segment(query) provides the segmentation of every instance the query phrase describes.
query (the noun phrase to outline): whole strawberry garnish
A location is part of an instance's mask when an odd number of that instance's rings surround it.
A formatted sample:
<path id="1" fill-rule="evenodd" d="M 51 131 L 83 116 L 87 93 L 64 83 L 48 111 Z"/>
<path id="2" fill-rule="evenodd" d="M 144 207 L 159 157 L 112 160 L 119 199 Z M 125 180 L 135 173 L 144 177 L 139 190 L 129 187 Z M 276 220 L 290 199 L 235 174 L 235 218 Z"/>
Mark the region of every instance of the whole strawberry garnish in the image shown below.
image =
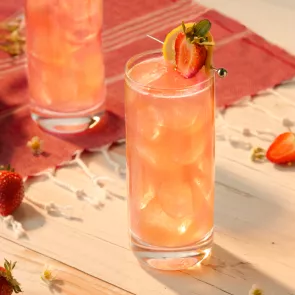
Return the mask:
<path id="1" fill-rule="evenodd" d="M 18 293 L 22 292 L 20 285 L 17 280 L 13 277 L 12 272 L 16 265 L 16 262 L 12 263 L 5 260 L 4 265 L 4 267 L 0 267 L 0 295 L 11 295 L 13 292 Z"/>
<path id="2" fill-rule="evenodd" d="M 287 133 L 280 134 L 274 141 L 268 149 L 266 153 L 266 158 L 270 161 L 276 164 L 285 164 L 295 162 L 295 134 L 291 132 L 285 132 Z"/>
<path id="3" fill-rule="evenodd" d="M 23 200 L 24 196 L 24 187 L 22 177 L 18 173 L 14 172 L 14 169 L 11 169 L 9 165 L 6 167 L 1 166 L 0 171 L 0 215 L 5 216 L 9 215 L 19 207 Z"/>
<path id="4" fill-rule="evenodd" d="M 208 40 L 208 34 L 210 30 L 211 26 L 211 22 L 207 20 L 203 20 L 194 24 L 192 27 L 186 28 L 184 22 L 182 25 L 183 31 L 178 34 L 175 41 L 175 57 L 176 69 L 182 76 L 186 78 L 190 78 L 196 75 L 202 68 L 205 65 L 207 57 L 207 50 L 206 46 L 211 46 L 215 44 Z"/>

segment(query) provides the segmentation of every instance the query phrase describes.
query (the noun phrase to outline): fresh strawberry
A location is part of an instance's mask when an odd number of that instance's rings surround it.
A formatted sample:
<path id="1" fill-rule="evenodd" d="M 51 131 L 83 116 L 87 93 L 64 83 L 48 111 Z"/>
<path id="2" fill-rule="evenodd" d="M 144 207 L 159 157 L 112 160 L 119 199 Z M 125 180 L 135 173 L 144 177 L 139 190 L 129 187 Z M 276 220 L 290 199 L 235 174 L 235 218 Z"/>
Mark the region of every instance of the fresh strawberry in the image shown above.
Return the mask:
<path id="1" fill-rule="evenodd" d="M 293 162 L 295 162 L 295 134 L 291 132 L 285 132 L 287 133 L 280 134 L 274 141 L 268 149 L 266 155 L 267 159 L 272 162 L 276 164 L 285 164 Z"/>
<path id="2" fill-rule="evenodd" d="M 6 167 L 1 167 L 0 170 L 0 215 L 5 216 L 9 215 L 19 207 L 24 197 L 24 187 L 22 177 L 12 169 L 10 169 L 10 165 Z"/>
<path id="3" fill-rule="evenodd" d="M 207 50 L 205 46 L 190 42 L 187 38 L 185 33 L 181 31 L 178 35 L 175 41 L 175 54 L 176 68 L 181 75 L 186 78 L 190 78 L 196 75 L 205 64 L 207 56 Z"/>
<path id="4" fill-rule="evenodd" d="M 17 280 L 13 277 L 12 272 L 12 271 L 15 267 L 16 263 L 9 262 L 5 259 L 4 267 L 0 267 L 0 295 L 11 295 L 13 292 L 18 293 L 22 292 L 20 285 Z"/>

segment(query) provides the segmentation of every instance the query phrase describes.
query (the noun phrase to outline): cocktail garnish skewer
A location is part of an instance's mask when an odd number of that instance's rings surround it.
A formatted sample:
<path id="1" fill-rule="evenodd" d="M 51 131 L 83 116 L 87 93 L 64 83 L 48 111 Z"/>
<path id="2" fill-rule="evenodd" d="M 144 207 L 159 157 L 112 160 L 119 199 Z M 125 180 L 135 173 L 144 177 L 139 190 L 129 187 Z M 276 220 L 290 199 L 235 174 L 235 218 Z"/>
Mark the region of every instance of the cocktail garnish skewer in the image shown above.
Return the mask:
<path id="1" fill-rule="evenodd" d="M 146 35 L 147 37 L 153 40 L 158 42 L 159 43 L 163 44 L 165 43 L 156 38 L 150 35 Z"/>
<path id="2" fill-rule="evenodd" d="M 216 72 L 219 77 L 222 78 L 226 77 L 228 73 L 226 69 L 224 68 L 216 68 L 212 66 L 211 65 L 211 69 Z M 147 34 L 146 36 L 151 39 L 161 44 L 164 44 L 164 42 L 152 36 Z"/>

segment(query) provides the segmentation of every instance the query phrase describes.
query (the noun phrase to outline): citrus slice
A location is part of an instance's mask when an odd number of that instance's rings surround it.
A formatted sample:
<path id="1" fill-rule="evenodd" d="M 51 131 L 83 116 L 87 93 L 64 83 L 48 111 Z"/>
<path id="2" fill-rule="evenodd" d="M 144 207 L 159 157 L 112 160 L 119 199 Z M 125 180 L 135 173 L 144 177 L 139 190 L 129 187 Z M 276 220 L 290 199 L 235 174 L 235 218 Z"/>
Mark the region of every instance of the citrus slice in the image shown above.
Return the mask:
<path id="1" fill-rule="evenodd" d="M 164 59 L 172 63 L 175 63 L 175 42 L 177 37 L 179 33 L 183 32 L 183 28 L 182 25 L 180 25 L 167 34 L 167 35 L 164 41 L 162 50 L 163 52 Z M 192 27 L 195 24 L 193 23 L 189 23 L 185 24 L 186 28 Z"/>
<path id="2" fill-rule="evenodd" d="M 164 59 L 174 64 L 175 64 L 175 43 L 176 39 L 179 34 L 179 33 L 183 32 L 183 27 L 184 26 L 180 25 L 167 34 L 167 35 L 164 41 L 162 49 Z M 211 69 L 213 53 L 213 47 L 215 46 L 205 46 L 207 50 L 207 57 L 205 63 L 206 73 L 207 71 L 208 74 Z M 213 37 L 209 31 L 206 36 L 208 37 L 208 42 L 214 42 Z M 186 23 L 184 27 L 188 28 L 192 27 L 195 23 Z"/>

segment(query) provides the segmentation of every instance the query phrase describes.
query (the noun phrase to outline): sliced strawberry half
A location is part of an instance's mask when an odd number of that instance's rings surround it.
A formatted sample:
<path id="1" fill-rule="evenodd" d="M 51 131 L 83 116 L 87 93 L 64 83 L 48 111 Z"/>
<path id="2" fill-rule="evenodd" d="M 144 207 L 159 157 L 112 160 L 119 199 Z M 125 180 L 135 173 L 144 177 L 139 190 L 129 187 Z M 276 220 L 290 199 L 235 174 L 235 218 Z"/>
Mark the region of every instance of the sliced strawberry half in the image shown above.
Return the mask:
<path id="1" fill-rule="evenodd" d="M 204 45 L 194 44 L 190 43 L 187 39 L 185 34 L 182 32 L 178 34 L 178 35 L 175 41 L 175 56 L 176 68 L 181 75 L 186 78 L 190 78 L 196 75 L 201 69 L 205 65 L 207 54 L 207 50 Z"/>
<path id="2" fill-rule="evenodd" d="M 291 162 L 295 162 L 295 134 L 291 132 L 285 132 L 287 133 L 280 134 L 274 141 L 268 149 L 266 155 L 267 159 L 272 162 L 276 164 L 286 164 Z"/>

